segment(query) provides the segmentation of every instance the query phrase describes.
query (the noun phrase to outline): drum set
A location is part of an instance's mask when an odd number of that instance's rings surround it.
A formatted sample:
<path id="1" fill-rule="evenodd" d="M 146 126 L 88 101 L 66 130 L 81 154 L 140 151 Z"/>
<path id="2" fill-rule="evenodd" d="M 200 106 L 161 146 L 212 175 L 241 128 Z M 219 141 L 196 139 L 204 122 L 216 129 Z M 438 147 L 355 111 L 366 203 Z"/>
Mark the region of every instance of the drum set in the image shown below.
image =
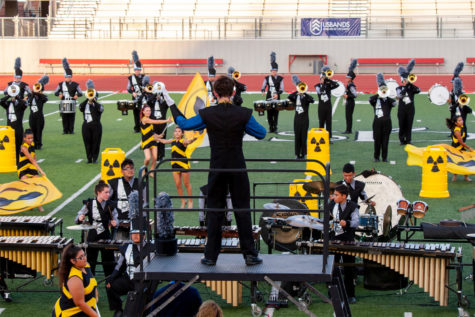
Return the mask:
<path id="1" fill-rule="evenodd" d="M 290 111 L 295 110 L 295 104 L 289 100 L 287 99 L 279 100 L 273 99 L 269 99 L 271 100 L 262 100 L 254 101 L 254 110 L 258 112 L 259 116 L 263 116 L 265 111 L 268 110 L 278 110 L 276 111 L 288 110 Z"/>
<path id="2" fill-rule="evenodd" d="M 59 111 L 61 114 L 66 113 L 75 113 L 76 111 L 76 100 L 75 100 L 71 98 L 66 98 L 68 99 L 61 100 L 60 103 L 59 107 Z"/>

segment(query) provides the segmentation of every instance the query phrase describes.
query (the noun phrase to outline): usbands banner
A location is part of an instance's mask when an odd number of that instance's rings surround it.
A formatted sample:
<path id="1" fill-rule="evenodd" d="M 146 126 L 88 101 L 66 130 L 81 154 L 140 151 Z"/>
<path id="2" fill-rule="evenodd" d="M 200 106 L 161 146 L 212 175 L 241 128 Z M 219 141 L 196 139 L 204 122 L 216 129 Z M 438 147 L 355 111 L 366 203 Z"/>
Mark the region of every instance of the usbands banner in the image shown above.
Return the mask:
<path id="1" fill-rule="evenodd" d="M 360 36 L 361 32 L 361 18 L 302 18 L 301 21 L 301 36 Z"/>

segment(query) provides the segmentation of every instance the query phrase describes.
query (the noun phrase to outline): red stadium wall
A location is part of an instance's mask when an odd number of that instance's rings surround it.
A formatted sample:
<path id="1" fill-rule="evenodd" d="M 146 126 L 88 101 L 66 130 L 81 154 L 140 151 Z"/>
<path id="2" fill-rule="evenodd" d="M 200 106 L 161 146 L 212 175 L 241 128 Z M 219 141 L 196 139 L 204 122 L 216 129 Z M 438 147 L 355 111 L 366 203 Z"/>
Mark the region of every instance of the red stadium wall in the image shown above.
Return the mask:
<path id="1" fill-rule="evenodd" d="M 89 79 L 93 80 L 97 90 L 104 91 L 125 91 L 127 84 L 127 76 L 107 75 L 79 75 L 72 78 L 80 84 L 81 88 L 85 89 L 85 82 Z M 151 82 L 156 80 L 164 82 L 168 91 L 184 91 L 193 78 L 193 75 L 151 75 Z M 450 82 L 452 75 L 434 75 L 424 74 L 419 76 L 416 84 L 423 91 L 428 91 L 434 83 L 438 83 L 451 89 L 452 86 Z M 372 93 L 377 90 L 375 74 L 361 74 L 356 77 L 355 82 L 359 91 L 367 93 Z M 248 91 L 260 91 L 263 79 L 266 74 L 243 74 L 240 81 L 248 86 Z M 475 75 L 462 73 L 461 77 L 463 81 L 465 91 L 470 93 L 475 91 Z M 314 75 L 301 75 L 300 79 L 308 84 L 310 91 L 314 91 L 313 87 L 318 81 L 318 77 Z M 65 79 L 60 75 L 53 75 L 45 88 L 47 90 L 55 90 L 59 82 Z M 291 92 L 296 90 L 291 81 L 291 76 L 283 73 L 284 79 L 285 92 Z M 2 90 L 6 87 L 8 82 L 12 80 L 13 75 L 0 75 L 0 86 Z M 25 75 L 22 79 L 30 85 L 34 84 L 41 76 L 37 75 Z M 346 82 L 345 74 L 335 74 L 334 79 Z M 399 76 L 395 74 L 385 74 L 386 79 L 393 78 L 399 82 Z M 206 79 L 206 74 L 202 74 L 205 81 Z"/>

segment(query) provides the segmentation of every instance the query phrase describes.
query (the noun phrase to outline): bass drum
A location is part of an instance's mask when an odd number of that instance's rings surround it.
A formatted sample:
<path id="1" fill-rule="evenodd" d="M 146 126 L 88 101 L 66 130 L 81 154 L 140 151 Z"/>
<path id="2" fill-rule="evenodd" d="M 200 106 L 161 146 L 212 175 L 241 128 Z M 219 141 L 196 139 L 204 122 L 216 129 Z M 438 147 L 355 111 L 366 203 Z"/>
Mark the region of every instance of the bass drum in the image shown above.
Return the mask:
<path id="1" fill-rule="evenodd" d="M 267 227 L 266 223 L 263 219 L 264 217 L 285 218 L 296 215 L 309 214 L 303 210 L 309 209 L 306 206 L 297 200 L 293 199 L 277 199 L 272 202 L 293 209 L 301 209 L 301 212 L 297 211 L 275 210 L 264 211 L 261 216 L 259 221 L 259 225 L 261 228 L 261 236 L 266 244 L 279 251 L 293 251 L 297 249 L 296 242 L 301 236 L 302 230 L 295 228 L 276 228 L 272 231 Z M 276 242 L 274 248 L 274 237 Z"/>
<path id="2" fill-rule="evenodd" d="M 440 106 L 444 105 L 448 102 L 450 95 L 448 88 L 439 84 L 434 84 L 430 89 L 428 93 L 428 95 L 430 102 L 436 105 Z"/>
<path id="3" fill-rule="evenodd" d="M 365 191 L 369 197 L 375 196 L 371 200 L 376 202 L 375 208 L 377 216 L 381 219 L 384 219 L 384 216 L 387 211 L 388 207 L 392 208 L 390 225 L 395 226 L 399 221 L 401 215 L 396 212 L 398 208 L 398 201 L 404 198 L 401 190 L 398 184 L 388 176 L 381 174 L 375 174 L 365 178 L 362 174 L 354 178 L 365 183 Z M 379 221 L 378 226 L 378 235 L 382 237 L 384 230 L 383 225 L 384 221 Z M 366 210 L 369 206 L 362 204 L 360 206 L 360 215 L 366 214 Z"/>
<path id="4" fill-rule="evenodd" d="M 344 84 L 340 81 L 336 81 L 339 85 L 338 87 L 332 90 L 331 91 L 332 96 L 337 97 L 335 98 L 342 97 L 345 93 L 346 89 Z"/>
<path id="5" fill-rule="evenodd" d="M 399 85 L 394 79 L 390 78 L 387 81 L 386 79 L 386 84 L 389 90 L 389 94 L 388 96 L 393 99 L 395 99 L 397 95 L 396 88 L 400 86 Z"/>

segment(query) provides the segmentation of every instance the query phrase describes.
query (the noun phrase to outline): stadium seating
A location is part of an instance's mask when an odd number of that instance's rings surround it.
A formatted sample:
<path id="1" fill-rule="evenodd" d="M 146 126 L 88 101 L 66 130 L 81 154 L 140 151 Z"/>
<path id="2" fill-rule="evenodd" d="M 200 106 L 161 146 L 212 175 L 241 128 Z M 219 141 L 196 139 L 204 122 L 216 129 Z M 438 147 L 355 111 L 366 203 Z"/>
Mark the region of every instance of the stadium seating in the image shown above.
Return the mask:
<path id="1" fill-rule="evenodd" d="M 358 58 L 358 67 L 367 67 L 388 66 L 395 66 L 406 65 L 412 58 Z M 444 58 L 415 58 L 416 66 L 426 66 L 439 67 L 444 66 L 444 62 L 445 62 Z"/>

